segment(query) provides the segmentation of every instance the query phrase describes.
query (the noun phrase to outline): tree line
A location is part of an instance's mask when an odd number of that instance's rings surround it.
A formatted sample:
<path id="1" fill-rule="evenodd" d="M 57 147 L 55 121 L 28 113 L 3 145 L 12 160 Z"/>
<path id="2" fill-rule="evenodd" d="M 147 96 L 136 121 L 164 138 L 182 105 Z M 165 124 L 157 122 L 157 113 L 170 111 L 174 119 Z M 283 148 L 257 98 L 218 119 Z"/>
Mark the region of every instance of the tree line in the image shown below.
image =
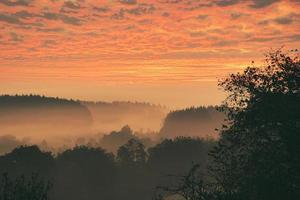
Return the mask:
<path id="1" fill-rule="evenodd" d="M 194 163 L 201 163 L 203 172 L 208 161 L 207 153 L 211 149 L 215 142 L 203 139 L 181 137 L 174 139 L 167 139 L 148 149 L 138 139 L 133 138 L 119 148 L 115 155 L 99 147 L 83 146 L 78 146 L 64 151 L 55 155 L 49 152 L 43 152 L 36 146 L 21 146 L 6 154 L 0 157 L 0 174 L 6 174 L 2 178 L 4 180 L 9 180 L 17 185 L 20 179 L 32 183 L 38 182 L 42 185 L 34 185 L 32 187 L 45 188 L 41 194 L 45 195 L 52 200 L 67 199 L 81 200 L 102 199 L 129 199 L 133 200 L 148 199 L 152 199 L 157 186 L 161 183 L 169 184 L 175 181 L 169 179 L 169 174 L 183 174 L 191 168 Z M 31 179 L 34 175 L 38 175 L 35 179 Z M 48 183 L 51 183 L 49 188 Z"/>

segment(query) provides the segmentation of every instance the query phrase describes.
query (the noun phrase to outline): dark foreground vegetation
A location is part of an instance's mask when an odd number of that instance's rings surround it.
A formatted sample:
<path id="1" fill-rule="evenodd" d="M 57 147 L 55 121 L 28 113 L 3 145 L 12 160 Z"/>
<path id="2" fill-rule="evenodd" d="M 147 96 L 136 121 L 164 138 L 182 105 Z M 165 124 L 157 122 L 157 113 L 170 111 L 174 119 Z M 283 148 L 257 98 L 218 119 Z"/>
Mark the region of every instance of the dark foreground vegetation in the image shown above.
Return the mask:
<path id="1" fill-rule="evenodd" d="M 183 138 L 178 138 L 173 140 L 169 139 L 162 142 L 146 151 L 144 145 L 136 139 L 132 139 L 118 149 L 116 156 L 100 148 L 96 148 L 85 146 L 78 146 L 72 149 L 68 149 L 54 157 L 51 153 L 43 152 L 36 146 L 19 147 L 7 154 L 0 157 L 0 174 L 7 173 L 10 179 L 14 180 L 24 176 L 25 180 L 32 180 L 32 174 L 38 173 L 41 178 L 45 181 L 50 181 L 53 186 L 47 194 L 50 198 L 59 200 L 64 199 L 82 200 L 103 199 L 131 199 L 129 200 L 151 199 L 155 193 L 156 186 L 162 183 L 167 184 L 172 184 L 177 183 L 177 179 L 170 179 L 169 174 L 184 174 L 196 163 L 200 163 L 202 167 L 203 173 L 207 173 L 205 167 L 207 164 L 208 155 L 207 154 L 215 142 L 201 139 Z M 38 189 L 40 186 L 32 185 Z M 18 199 L 17 197 L 11 199 Z"/>
<path id="2" fill-rule="evenodd" d="M 117 149 L 115 155 L 107 152 L 103 149 L 86 146 L 79 146 L 64 151 L 54 156 L 50 153 L 40 151 L 37 146 L 20 147 L 0 157 L 0 173 L 4 174 L 1 180 L 0 200 L 17 200 L 24 191 L 24 199 L 45 200 L 49 198 L 55 200 L 67 199 L 80 200 L 106 199 L 111 200 L 141 200 L 154 199 L 159 200 L 176 198 L 190 200 L 293 200 L 299 199 L 300 193 L 300 68 L 300 59 L 296 50 L 286 55 L 279 50 L 267 55 L 265 66 L 259 68 L 255 67 L 248 67 L 242 73 L 234 74 L 224 80 L 219 84 L 230 94 L 220 109 L 226 113 L 227 119 L 220 131 L 220 137 L 218 141 L 192 138 L 180 138 L 163 140 L 158 144 L 147 149 L 138 138 L 131 138 L 123 145 Z M 48 186 L 48 180 L 53 184 Z M 38 177 L 31 175 L 38 173 Z"/>

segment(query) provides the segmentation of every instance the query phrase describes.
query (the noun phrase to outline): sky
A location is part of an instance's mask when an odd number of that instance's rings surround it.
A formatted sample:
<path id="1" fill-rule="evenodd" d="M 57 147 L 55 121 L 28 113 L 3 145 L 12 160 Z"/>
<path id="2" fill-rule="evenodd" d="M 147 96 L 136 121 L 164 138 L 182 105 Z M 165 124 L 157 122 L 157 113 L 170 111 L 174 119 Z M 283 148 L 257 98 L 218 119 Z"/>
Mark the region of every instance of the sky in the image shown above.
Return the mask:
<path id="1" fill-rule="evenodd" d="M 219 105 L 226 95 L 217 85 L 218 81 L 231 73 L 235 73 L 250 65 L 253 60 L 258 65 L 263 64 L 264 54 L 273 49 L 283 47 L 287 49 L 300 48 L 300 0 L 0 0 L 0 94 L 26 94 L 30 93 L 87 100 L 117 101 L 143 101 L 166 105 L 173 108 L 202 105 Z"/>

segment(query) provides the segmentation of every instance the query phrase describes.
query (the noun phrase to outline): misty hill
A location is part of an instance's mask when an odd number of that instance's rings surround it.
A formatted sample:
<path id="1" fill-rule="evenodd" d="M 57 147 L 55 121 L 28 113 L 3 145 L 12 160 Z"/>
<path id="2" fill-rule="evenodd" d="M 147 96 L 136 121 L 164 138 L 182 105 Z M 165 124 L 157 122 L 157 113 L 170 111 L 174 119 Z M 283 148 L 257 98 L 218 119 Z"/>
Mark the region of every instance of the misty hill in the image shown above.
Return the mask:
<path id="1" fill-rule="evenodd" d="M 44 140 L 52 146 L 71 146 L 75 144 L 78 138 L 86 138 L 88 141 L 96 135 L 102 135 L 103 139 L 100 141 L 96 139 L 103 146 L 111 151 L 115 152 L 118 147 L 133 138 L 150 138 L 154 139 L 165 138 L 171 138 L 179 136 L 197 136 L 202 137 L 211 136 L 215 137 L 216 132 L 213 129 L 220 127 L 224 117 L 224 114 L 218 112 L 215 107 L 204 107 L 190 108 L 170 112 L 166 107 L 149 103 L 129 102 L 87 102 L 40 96 L 36 95 L 20 95 L 12 96 L 3 94 L 0 98 L 0 136 L 5 136 L 5 142 L 8 135 L 16 137 L 16 141 L 29 141 L 35 143 L 40 143 Z M 122 127 L 127 124 L 132 129 L 128 135 L 126 131 L 113 131 Z M 149 141 L 143 141 L 148 146 Z M 14 145 L 16 142 L 10 140 Z"/>
<path id="2" fill-rule="evenodd" d="M 79 102 L 78 101 L 34 95 L 24 95 L 18 96 L 2 95 L 0 98 L 0 121 L 1 135 L 6 134 L 10 134 L 18 136 L 24 136 L 28 137 L 35 136 L 40 136 L 48 134 L 52 135 L 64 133 L 74 133 L 89 130 L 92 125 L 92 117 L 88 109 Z"/>
<path id="3" fill-rule="evenodd" d="M 189 136 L 208 137 L 206 136 L 213 137 L 217 137 L 215 129 L 220 128 L 224 120 L 225 114 L 217 111 L 217 107 L 210 106 L 208 107 L 193 107 L 181 110 L 172 111 L 167 115 L 165 119 L 162 127 L 159 133 L 161 137 L 166 138 L 171 138 L 179 136 Z"/>
<path id="4" fill-rule="evenodd" d="M 37 95 L 0 95 L 0 136 L 14 136 L 18 139 L 30 138 L 30 142 L 39 143 L 45 139 L 49 144 L 57 146 L 65 145 L 72 146 L 78 137 L 91 137 L 96 134 L 100 133 L 102 135 L 107 134 L 127 124 L 134 130 L 136 130 L 140 133 L 153 133 L 149 130 L 159 130 L 166 115 L 169 111 L 166 107 L 147 103 L 131 102 L 91 102 L 48 97 Z"/>
<path id="5" fill-rule="evenodd" d="M 151 130 L 158 131 L 162 124 L 163 120 L 169 111 L 166 107 L 152 104 L 148 103 L 134 102 L 126 102 L 114 101 L 112 102 L 82 102 L 90 111 L 93 117 L 94 121 L 94 125 L 95 129 L 101 132 L 107 133 L 112 131 L 127 124 L 134 130 L 143 131 L 141 130 L 147 131 Z"/>

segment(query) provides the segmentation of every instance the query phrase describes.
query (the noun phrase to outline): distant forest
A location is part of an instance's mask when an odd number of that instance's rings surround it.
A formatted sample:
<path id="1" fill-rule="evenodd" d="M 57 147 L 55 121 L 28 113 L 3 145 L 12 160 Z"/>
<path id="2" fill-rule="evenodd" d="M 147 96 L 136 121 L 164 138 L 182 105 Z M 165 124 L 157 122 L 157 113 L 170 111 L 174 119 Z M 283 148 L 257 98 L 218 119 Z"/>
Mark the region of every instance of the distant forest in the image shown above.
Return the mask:
<path id="1" fill-rule="evenodd" d="M 137 130 L 145 129 L 145 131 L 149 129 L 152 130 L 157 130 L 161 127 L 161 122 L 168 112 L 167 108 L 163 106 L 148 103 L 132 102 L 92 102 L 58 98 L 48 97 L 37 95 L 17 95 L 13 96 L 9 95 L 2 95 L 0 98 L 0 114 L 3 124 L 7 125 L 10 122 L 16 122 L 20 124 L 35 122 L 35 124 L 44 123 L 55 123 L 56 127 L 60 123 L 73 123 L 75 119 L 79 123 L 84 123 L 88 126 L 98 130 L 96 131 L 104 132 L 111 131 L 126 124 Z M 65 116 L 66 122 L 64 119 Z"/>
<path id="2" fill-rule="evenodd" d="M 44 139 L 44 136 L 49 135 L 47 139 L 52 140 L 49 138 L 58 138 L 63 135 L 69 137 L 73 135 L 77 135 L 90 132 L 93 122 L 92 116 L 89 110 L 78 101 L 34 95 L 18 95 L 14 96 L 4 95 L 0 97 L 0 125 L 1 135 L 13 135 L 19 138 L 31 138 L 35 142 Z"/>
<path id="3" fill-rule="evenodd" d="M 225 115 L 223 112 L 218 111 L 218 107 L 209 106 L 205 107 L 201 107 L 193 107 L 181 110 L 172 111 L 167 115 L 165 119 L 162 127 L 159 133 L 161 137 L 169 138 L 171 137 L 184 136 L 207 137 L 212 137 L 217 138 L 219 133 L 215 130 L 221 128 L 222 124 L 224 123 Z"/>
<path id="4" fill-rule="evenodd" d="M 103 147 L 108 150 L 114 152 L 122 145 L 126 143 L 129 139 L 138 138 L 148 147 L 158 142 L 164 138 L 174 138 L 178 136 L 191 136 L 204 138 L 209 137 L 216 138 L 217 136 L 215 129 L 221 126 L 225 114 L 218 112 L 216 107 L 195 107 L 173 111 L 169 113 L 167 108 L 163 106 L 146 103 L 130 102 L 114 102 L 110 103 L 102 102 L 84 102 L 77 100 L 48 97 L 36 95 L 2 95 L 0 98 L 0 126 L 1 130 L 0 137 L 0 153 L 6 152 L 22 144 L 38 144 L 43 150 L 59 151 L 76 145 L 89 144 L 93 144 L 93 146 Z M 117 129 L 126 126 L 128 126 L 129 131 L 114 131 Z"/>
<path id="5" fill-rule="evenodd" d="M 91 126 L 93 120 L 89 110 L 78 101 L 34 95 L 18 95 L 14 96 L 4 95 L 0 97 L 0 125 L 3 129 L 3 126 L 8 129 L 7 131 L 13 130 L 15 128 L 22 125 L 27 126 L 31 128 L 43 128 L 42 126 L 48 127 L 55 125 L 58 131 L 70 128 L 77 124 L 78 128 L 83 127 L 87 127 Z M 45 128 L 40 130 L 45 131 Z"/>

